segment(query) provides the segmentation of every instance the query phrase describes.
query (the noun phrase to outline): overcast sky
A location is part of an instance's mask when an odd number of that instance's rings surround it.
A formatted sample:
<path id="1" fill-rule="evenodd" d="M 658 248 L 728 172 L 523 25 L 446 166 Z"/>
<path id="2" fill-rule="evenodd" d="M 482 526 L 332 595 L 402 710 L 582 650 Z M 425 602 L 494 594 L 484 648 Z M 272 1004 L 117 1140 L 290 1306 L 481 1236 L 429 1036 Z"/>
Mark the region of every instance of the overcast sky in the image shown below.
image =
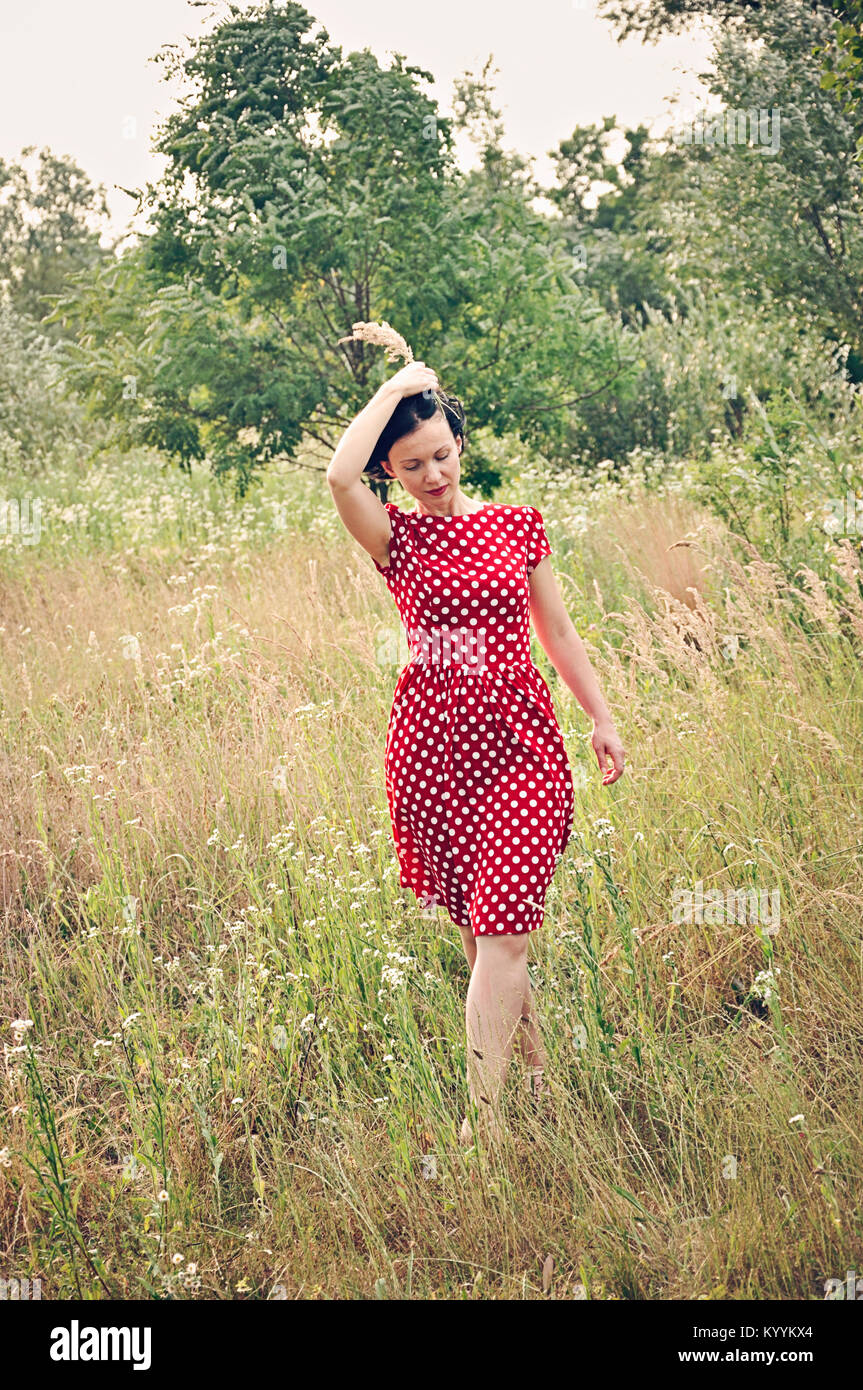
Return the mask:
<path id="1" fill-rule="evenodd" d="M 693 73 L 703 69 L 711 47 L 703 30 L 648 46 L 635 39 L 617 45 L 609 25 L 596 17 L 592 0 L 499 0 L 437 0 L 431 5 L 405 0 L 311 0 L 305 7 L 346 52 L 368 46 L 384 64 L 388 52 L 399 52 L 436 75 L 434 93 L 445 113 L 450 110 L 453 77 L 466 70 L 478 71 L 493 54 L 498 108 L 502 108 L 506 145 L 535 158 L 538 177 L 548 177 L 552 168 L 545 154 L 579 124 L 592 123 L 611 113 L 623 124 L 669 124 L 668 100 L 678 93 L 685 107 L 699 102 L 702 91 Z M 226 13 L 227 7 L 194 8 L 182 0 L 0 0 L 0 155 L 15 159 L 25 145 L 48 146 L 57 155 L 70 155 L 96 183 L 105 184 L 115 235 L 128 227 L 134 204 L 117 186 L 135 188 L 157 179 L 164 162 L 149 151 L 154 128 L 177 99 L 158 64 L 149 61 L 161 46 L 213 27 L 208 15 Z"/>

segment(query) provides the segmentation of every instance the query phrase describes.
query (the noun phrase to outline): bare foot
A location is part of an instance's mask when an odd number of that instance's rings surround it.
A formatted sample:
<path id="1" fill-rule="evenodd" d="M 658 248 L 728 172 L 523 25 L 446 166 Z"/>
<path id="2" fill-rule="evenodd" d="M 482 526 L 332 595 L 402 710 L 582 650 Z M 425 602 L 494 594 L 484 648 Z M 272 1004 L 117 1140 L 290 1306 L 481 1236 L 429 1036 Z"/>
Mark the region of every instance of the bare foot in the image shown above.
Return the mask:
<path id="1" fill-rule="evenodd" d="M 488 1109 L 485 1105 L 480 1115 L 479 1128 L 479 1137 L 489 1139 L 498 1144 L 502 1143 L 504 1135 L 503 1127 L 500 1122 L 494 1115 L 489 1113 Z M 469 1116 L 465 1116 L 462 1122 L 460 1134 L 460 1142 L 463 1147 L 473 1147 L 476 1142 L 473 1126 Z"/>
<path id="2" fill-rule="evenodd" d="M 528 1102 L 529 1110 L 536 1119 L 553 1119 L 553 1104 L 550 1092 L 544 1081 L 544 1069 L 540 1067 L 529 1067 L 527 1080 Z"/>

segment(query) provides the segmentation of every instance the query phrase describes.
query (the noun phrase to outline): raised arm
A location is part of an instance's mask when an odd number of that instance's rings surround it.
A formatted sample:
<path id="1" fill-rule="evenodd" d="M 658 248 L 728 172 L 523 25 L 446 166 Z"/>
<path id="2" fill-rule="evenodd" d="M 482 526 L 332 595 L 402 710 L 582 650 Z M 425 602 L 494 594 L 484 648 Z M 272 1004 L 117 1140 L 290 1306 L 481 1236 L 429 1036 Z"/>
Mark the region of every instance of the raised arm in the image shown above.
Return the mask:
<path id="1" fill-rule="evenodd" d="M 348 426 L 335 451 L 326 472 L 334 503 L 347 530 L 374 559 L 384 566 L 388 566 L 391 523 L 386 509 L 370 488 L 362 482 L 362 474 L 377 440 L 387 424 L 397 403 L 403 397 L 429 389 L 439 389 L 436 374 L 421 361 L 409 364 L 384 383 Z"/>

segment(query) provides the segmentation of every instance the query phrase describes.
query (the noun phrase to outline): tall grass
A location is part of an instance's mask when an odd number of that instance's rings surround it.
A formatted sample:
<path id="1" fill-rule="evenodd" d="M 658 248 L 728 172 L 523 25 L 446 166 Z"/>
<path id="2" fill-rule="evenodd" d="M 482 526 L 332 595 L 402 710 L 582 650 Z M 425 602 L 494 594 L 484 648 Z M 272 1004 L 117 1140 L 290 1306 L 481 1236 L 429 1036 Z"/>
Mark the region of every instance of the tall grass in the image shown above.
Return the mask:
<path id="1" fill-rule="evenodd" d="M 535 642 L 567 740 L 577 789 L 575 833 L 548 895 L 545 923 L 531 942 L 530 966 L 550 1062 L 551 1117 L 534 1117 L 515 1062 L 506 1097 L 510 1125 L 501 1151 L 461 1150 L 457 1132 L 466 1097 L 463 1008 L 469 972 L 457 929 L 399 889 L 381 771 L 386 718 L 401 654 L 394 605 L 368 557 L 342 532 L 318 478 L 283 484 L 231 511 L 205 480 L 162 477 L 143 459 L 51 484 L 73 534 L 48 526 L 38 546 L 5 545 L 2 570 L 0 884 L 3 924 L 0 1006 L 5 1034 L 0 1141 L 0 1273 L 41 1278 L 46 1297 L 816 1298 L 863 1259 L 861 1143 L 861 600 L 859 556 L 850 541 L 835 542 L 831 585 L 808 570 L 795 580 L 742 546 L 680 490 L 632 497 L 531 492 L 528 470 L 500 498 L 542 505 L 566 602 L 589 647 L 629 755 L 627 775 L 612 788 L 602 788 L 584 715 Z M 780 890 L 781 923 L 675 920 L 675 890 Z"/>

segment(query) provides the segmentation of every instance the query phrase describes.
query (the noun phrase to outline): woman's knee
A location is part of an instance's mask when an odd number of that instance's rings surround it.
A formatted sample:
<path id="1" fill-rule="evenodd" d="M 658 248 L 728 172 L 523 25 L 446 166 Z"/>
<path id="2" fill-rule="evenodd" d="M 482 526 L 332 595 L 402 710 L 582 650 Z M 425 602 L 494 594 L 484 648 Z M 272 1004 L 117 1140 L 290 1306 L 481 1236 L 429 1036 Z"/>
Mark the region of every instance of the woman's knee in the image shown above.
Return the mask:
<path id="1" fill-rule="evenodd" d="M 508 934 L 495 937 L 489 936 L 480 936 L 476 937 L 477 953 L 477 961 L 481 960 L 485 963 L 517 968 L 526 965 L 527 954 L 529 943 L 529 936 Z"/>

